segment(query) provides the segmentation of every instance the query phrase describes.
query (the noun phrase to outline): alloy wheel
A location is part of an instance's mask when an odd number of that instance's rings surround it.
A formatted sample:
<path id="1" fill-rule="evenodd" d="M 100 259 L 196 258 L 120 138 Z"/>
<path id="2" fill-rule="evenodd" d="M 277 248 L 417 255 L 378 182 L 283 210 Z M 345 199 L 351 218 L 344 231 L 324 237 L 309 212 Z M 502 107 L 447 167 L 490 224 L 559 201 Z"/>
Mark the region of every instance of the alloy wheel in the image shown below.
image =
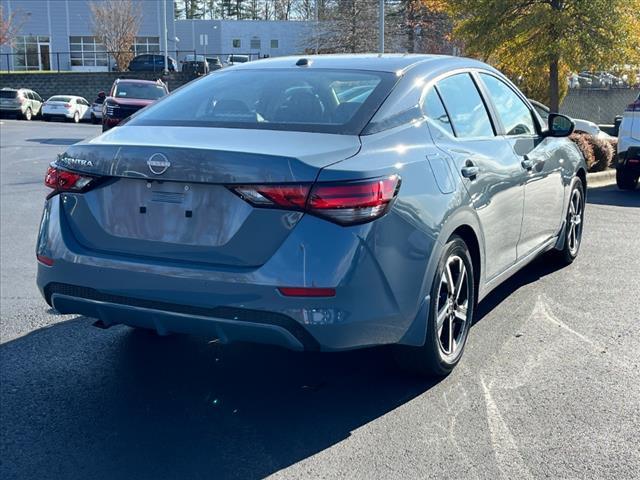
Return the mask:
<path id="1" fill-rule="evenodd" d="M 77 111 L 74 114 L 74 115 L 73 119 L 74 123 L 79 123 L 79 115 Z"/>
<path id="2" fill-rule="evenodd" d="M 25 117 L 27 121 L 30 121 L 32 118 L 32 112 L 30 108 L 27 108 L 26 112 L 25 113 Z"/>
<path id="3" fill-rule="evenodd" d="M 440 349 L 445 357 L 455 357 L 464 343 L 469 324 L 468 313 L 469 309 L 470 287 L 468 272 L 461 257 L 457 255 L 451 255 L 447 260 L 440 281 L 436 314 L 436 332 Z"/>
<path id="4" fill-rule="evenodd" d="M 582 232 L 583 220 L 583 211 L 584 207 L 582 201 L 582 195 L 580 189 L 576 189 L 573 190 L 570 201 L 569 208 L 567 240 L 570 254 L 574 256 L 577 254 L 580 244 Z"/>

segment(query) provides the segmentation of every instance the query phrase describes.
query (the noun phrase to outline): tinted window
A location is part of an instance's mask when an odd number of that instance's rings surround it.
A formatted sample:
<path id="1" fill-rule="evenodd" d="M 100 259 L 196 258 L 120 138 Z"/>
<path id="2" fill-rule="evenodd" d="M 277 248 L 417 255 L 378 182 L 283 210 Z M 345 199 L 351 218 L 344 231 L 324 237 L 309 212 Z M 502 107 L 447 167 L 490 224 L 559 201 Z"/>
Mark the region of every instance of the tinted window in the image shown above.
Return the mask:
<path id="1" fill-rule="evenodd" d="M 166 94 L 164 87 L 160 85 L 150 84 L 120 83 L 116 87 L 113 96 L 121 98 L 128 98 L 154 100 L 160 98 Z"/>
<path id="2" fill-rule="evenodd" d="M 396 80 L 394 73 L 320 69 L 267 69 L 245 69 L 222 71 L 182 88 L 166 100 L 146 110 L 128 124 L 133 125 L 173 125 L 303 131 L 345 134 L 359 134 L 389 92 Z M 184 108 L 187 104 L 194 108 Z"/>
<path id="3" fill-rule="evenodd" d="M 513 90 L 502 81 L 493 76 L 485 74 L 480 74 L 492 99 L 498 115 L 505 131 L 506 135 L 529 135 L 537 133 L 531 112 L 528 107 Z"/>
<path id="4" fill-rule="evenodd" d="M 11 90 L 0 90 L 0 98 L 16 98 L 17 96 L 17 91 Z"/>
<path id="5" fill-rule="evenodd" d="M 485 137 L 495 135 L 485 106 L 475 84 L 469 74 L 459 74 L 444 79 L 437 84 L 439 92 L 450 116 L 457 137 L 465 138 L 470 137 Z"/>
<path id="6" fill-rule="evenodd" d="M 454 134 L 448 115 L 437 92 L 434 88 L 431 88 L 425 98 L 424 107 L 425 114 L 439 127 L 443 129 L 452 135 Z"/>
<path id="7" fill-rule="evenodd" d="M 63 102 L 68 103 L 71 101 L 71 97 L 67 96 L 53 96 L 48 99 L 49 102 Z"/>

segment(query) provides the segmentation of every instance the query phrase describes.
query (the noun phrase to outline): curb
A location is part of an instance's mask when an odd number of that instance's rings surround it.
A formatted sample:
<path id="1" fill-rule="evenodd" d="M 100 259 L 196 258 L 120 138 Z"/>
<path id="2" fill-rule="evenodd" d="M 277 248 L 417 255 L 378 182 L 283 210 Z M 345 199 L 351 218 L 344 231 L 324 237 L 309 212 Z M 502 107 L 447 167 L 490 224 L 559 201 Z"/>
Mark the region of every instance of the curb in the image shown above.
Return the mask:
<path id="1" fill-rule="evenodd" d="M 608 169 L 608 170 L 599 172 L 587 173 L 587 188 L 596 188 L 616 184 L 616 169 Z"/>

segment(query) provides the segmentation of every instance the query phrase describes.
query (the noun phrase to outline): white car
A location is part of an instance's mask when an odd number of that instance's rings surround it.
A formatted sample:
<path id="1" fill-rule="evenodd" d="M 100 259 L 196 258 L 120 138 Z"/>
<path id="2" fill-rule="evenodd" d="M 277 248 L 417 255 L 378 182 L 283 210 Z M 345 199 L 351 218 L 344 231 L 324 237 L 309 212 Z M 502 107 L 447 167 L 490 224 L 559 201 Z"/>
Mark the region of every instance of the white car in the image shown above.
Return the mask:
<path id="1" fill-rule="evenodd" d="M 596 123 L 587 120 L 571 118 L 575 125 L 575 131 L 584 132 L 603 140 L 612 140 L 616 138 L 602 131 Z M 530 102 L 536 111 L 546 123 L 546 121 L 550 113 L 550 109 L 542 103 L 530 99 Z"/>
<path id="2" fill-rule="evenodd" d="M 43 105 L 42 110 L 42 116 L 43 120 L 48 121 L 53 118 L 59 118 L 77 123 L 88 118 L 90 114 L 90 104 L 85 98 L 71 95 L 58 95 L 50 97 Z"/>
<path id="3" fill-rule="evenodd" d="M 636 100 L 626 107 L 619 130 L 616 169 L 616 176 L 617 184 L 620 189 L 625 189 L 632 190 L 636 188 L 640 175 L 640 93 Z"/>

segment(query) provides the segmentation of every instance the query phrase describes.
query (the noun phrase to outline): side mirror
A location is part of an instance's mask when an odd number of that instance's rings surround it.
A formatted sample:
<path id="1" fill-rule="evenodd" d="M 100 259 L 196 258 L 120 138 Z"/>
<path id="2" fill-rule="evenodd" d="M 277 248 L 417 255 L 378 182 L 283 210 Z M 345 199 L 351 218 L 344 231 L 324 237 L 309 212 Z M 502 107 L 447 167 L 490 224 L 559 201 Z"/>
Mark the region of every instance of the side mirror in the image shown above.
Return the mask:
<path id="1" fill-rule="evenodd" d="M 567 116 L 555 113 L 550 113 L 548 119 L 548 129 L 547 136 L 554 137 L 566 137 L 572 134 L 574 130 L 575 126 L 574 122 Z"/>

